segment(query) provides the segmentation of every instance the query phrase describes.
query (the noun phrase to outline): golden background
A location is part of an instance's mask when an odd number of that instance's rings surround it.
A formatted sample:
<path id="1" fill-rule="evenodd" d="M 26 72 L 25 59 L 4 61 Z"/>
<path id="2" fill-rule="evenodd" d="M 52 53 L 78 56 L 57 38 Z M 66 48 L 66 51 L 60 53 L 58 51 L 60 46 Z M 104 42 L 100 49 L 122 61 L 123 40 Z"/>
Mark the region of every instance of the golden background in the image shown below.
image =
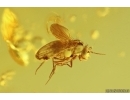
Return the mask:
<path id="1" fill-rule="evenodd" d="M 17 17 L 19 25 L 23 27 L 24 30 L 28 32 L 34 36 L 38 36 L 43 39 L 42 43 L 38 41 L 33 45 L 37 47 L 37 50 L 44 45 L 44 44 L 56 39 L 52 35 L 47 33 L 46 26 L 47 19 L 52 15 L 56 13 L 62 17 L 64 26 L 70 30 L 70 34 L 74 39 L 79 39 L 90 46 L 92 46 L 94 52 L 104 53 L 107 55 L 102 55 L 90 54 L 91 57 L 86 61 L 80 61 L 77 59 L 73 61 L 73 65 L 72 69 L 67 66 L 58 66 L 55 73 L 49 83 L 46 86 L 45 84 L 48 79 L 50 73 L 52 69 L 52 61 L 51 59 L 45 62 L 35 76 L 35 71 L 36 69 L 42 61 L 36 60 L 35 55 L 36 51 L 33 50 L 28 53 L 29 57 L 29 63 L 26 67 L 22 66 L 12 59 L 9 53 L 7 44 L 4 40 L 2 33 L 0 39 L 0 74 L 1 76 L 9 70 L 13 71 L 15 73 L 12 77 L 12 79 L 8 80 L 4 83 L 1 83 L 0 88 L 0 92 L 10 92 L 8 93 L 16 92 L 14 93 L 20 92 L 24 93 L 29 92 L 33 93 L 37 92 L 48 93 L 52 92 L 59 93 L 68 93 L 72 92 L 85 93 L 100 93 L 100 92 L 104 93 L 106 89 L 130 89 L 130 66 L 129 62 L 130 58 L 129 59 L 130 44 L 129 46 L 130 38 L 130 8 L 86 8 L 88 7 L 76 8 L 49 8 L 51 7 L 46 8 L 42 7 L 32 8 L 25 8 L 27 7 L 19 8 L 15 8 L 9 8 Z M 0 26 L 2 23 L 2 18 L 5 8 L 0 8 Z M 99 37 L 93 38 L 91 33 L 95 34 L 99 33 Z"/>

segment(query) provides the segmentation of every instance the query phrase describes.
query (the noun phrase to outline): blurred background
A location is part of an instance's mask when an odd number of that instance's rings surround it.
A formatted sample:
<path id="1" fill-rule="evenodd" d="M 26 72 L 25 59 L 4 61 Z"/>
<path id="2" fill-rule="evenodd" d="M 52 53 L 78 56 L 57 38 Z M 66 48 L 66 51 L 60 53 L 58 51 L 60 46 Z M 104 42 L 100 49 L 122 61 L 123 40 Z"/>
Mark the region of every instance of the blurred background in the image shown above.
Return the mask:
<path id="1" fill-rule="evenodd" d="M 130 8 L 110 8 L 106 7 L 102 8 L 90 8 L 86 7 L 68 8 L 59 8 L 44 7 L 30 8 L 32 7 L 26 8 L 27 7 L 20 8 L 14 7 L 16 8 L 0 8 L 0 28 L 1 26 L 0 34 L 1 32 L 0 39 L 0 87 L 0 92 L 18 93 L 29 93 L 27 92 L 36 93 L 52 93 L 50 92 L 59 93 L 72 93 L 70 92 L 79 93 L 104 93 L 106 89 L 130 89 L 130 69 L 129 58 L 130 44 L 129 46 L 130 38 Z M 50 73 L 52 69 L 52 61 L 51 59 L 45 62 L 35 76 L 35 71 L 42 61 L 35 58 L 35 54 L 39 48 L 48 43 L 56 39 L 52 34 L 47 33 L 47 22 L 53 22 L 56 15 L 60 16 L 62 25 L 69 29 L 71 37 L 75 39 L 80 39 L 83 43 L 93 47 L 93 52 L 103 53 L 107 55 L 90 54 L 90 58 L 86 61 L 80 61 L 77 59 L 73 61 L 73 65 L 72 69 L 67 66 L 58 66 L 55 73 L 52 78 L 46 86 L 45 84 L 49 77 Z"/>

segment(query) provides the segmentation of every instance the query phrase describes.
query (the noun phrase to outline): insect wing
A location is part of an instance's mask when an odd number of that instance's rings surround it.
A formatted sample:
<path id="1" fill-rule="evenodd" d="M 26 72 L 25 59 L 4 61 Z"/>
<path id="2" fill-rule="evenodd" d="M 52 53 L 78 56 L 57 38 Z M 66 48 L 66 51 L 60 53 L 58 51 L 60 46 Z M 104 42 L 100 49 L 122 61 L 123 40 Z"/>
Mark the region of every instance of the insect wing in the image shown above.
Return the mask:
<path id="1" fill-rule="evenodd" d="M 70 33 L 69 35 L 69 30 L 63 26 L 58 24 L 52 24 L 50 28 L 50 30 L 52 33 L 56 38 L 61 40 L 62 41 L 71 40 Z"/>
<path id="2" fill-rule="evenodd" d="M 45 59 L 46 60 L 53 57 L 54 56 L 58 53 L 65 49 L 66 47 L 61 41 L 57 40 L 55 41 L 53 41 L 40 48 L 36 54 L 36 58 L 40 60 L 41 59 Z"/>

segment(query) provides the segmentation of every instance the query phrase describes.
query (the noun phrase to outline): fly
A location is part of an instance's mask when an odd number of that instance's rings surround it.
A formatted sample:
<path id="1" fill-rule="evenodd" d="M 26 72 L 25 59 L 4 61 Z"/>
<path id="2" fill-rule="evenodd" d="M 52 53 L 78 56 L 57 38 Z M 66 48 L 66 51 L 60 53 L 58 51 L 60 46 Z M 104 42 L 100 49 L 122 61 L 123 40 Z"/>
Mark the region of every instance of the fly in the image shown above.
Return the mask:
<path id="1" fill-rule="evenodd" d="M 97 53 L 92 51 L 92 47 L 88 47 L 88 45 L 86 45 L 84 46 L 82 42 L 79 40 L 73 39 L 70 37 L 69 30 L 65 27 L 59 24 L 56 23 L 52 24 L 51 23 L 50 30 L 51 32 L 58 40 L 53 41 L 40 48 L 37 52 L 35 56 L 39 60 L 43 59 L 43 61 L 37 69 L 36 68 L 35 75 L 37 71 L 42 65 L 46 60 L 52 59 L 53 64 L 53 68 L 50 74 L 48 81 L 45 83 L 47 84 L 55 72 L 56 68 L 56 66 L 60 66 L 67 65 L 70 67 L 72 67 L 73 61 L 74 59 L 79 58 L 80 61 L 85 60 L 87 60 L 89 57 L 90 53 L 98 54 L 100 55 L 104 55 L 106 54 Z"/>

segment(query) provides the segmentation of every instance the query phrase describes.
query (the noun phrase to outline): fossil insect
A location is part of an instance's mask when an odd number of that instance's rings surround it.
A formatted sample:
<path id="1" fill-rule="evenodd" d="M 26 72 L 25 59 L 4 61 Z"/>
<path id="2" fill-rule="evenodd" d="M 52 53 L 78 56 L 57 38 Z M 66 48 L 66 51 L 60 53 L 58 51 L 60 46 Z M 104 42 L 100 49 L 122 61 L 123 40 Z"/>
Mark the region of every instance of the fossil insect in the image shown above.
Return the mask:
<path id="1" fill-rule="evenodd" d="M 35 56 L 39 60 L 43 59 L 43 61 L 40 65 L 36 70 L 35 75 L 37 71 L 42 65 L 46 60 L 52 59 L 53 63 L 53 68 L 50 74 L 48 81 L 45 83 L 47 84 L 55 72 L 56 68 L 56 66 L 60 66 L 67 65 L 70 67 L 72 67 L 73 61 L 75 59 L 78 57 L 80 61 L 85 60 L 87 60 L 89 58 L 89 54 L 92 53 L 101 55 L 105 55 L 104 54 L 98 53 L 92 51 L 92 47 L 88 47 L 88 45 L 83 46 L 85 45 L 79 40 L 77 39 L 72 39 L 69 34 L 69 30 L 65 27 L 59 24 L 55 23 L 51 25 L 50 28 L 51 33 L 55 36 L 58 40 L 53 41 L 40 48 L 37 52 Z"/>

